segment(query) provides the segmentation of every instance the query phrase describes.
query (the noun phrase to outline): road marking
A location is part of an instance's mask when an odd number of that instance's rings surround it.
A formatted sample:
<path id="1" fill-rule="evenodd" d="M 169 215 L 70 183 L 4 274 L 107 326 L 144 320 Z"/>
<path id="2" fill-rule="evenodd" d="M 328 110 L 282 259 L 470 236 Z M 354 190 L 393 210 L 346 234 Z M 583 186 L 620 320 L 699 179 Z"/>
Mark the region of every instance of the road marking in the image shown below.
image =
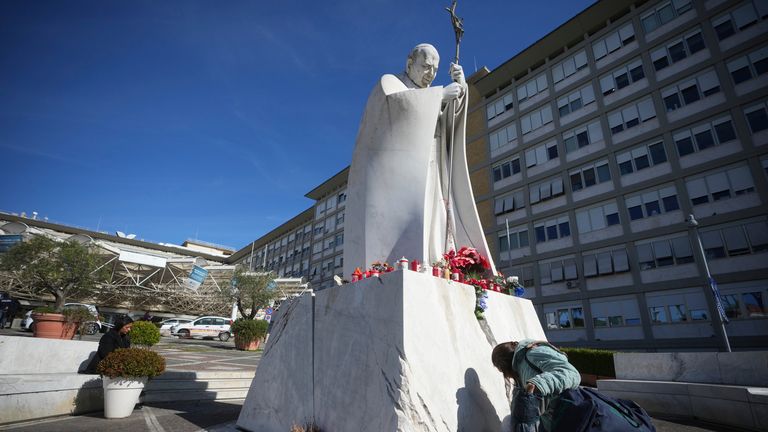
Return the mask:
<path id="1" fill-rule="evenodd" d="M 165 432 L 165 430 L 160 424 L 157 418 L 149 406 L 144 406 L 142 410 L 149 431 L 156 432 Z"/>

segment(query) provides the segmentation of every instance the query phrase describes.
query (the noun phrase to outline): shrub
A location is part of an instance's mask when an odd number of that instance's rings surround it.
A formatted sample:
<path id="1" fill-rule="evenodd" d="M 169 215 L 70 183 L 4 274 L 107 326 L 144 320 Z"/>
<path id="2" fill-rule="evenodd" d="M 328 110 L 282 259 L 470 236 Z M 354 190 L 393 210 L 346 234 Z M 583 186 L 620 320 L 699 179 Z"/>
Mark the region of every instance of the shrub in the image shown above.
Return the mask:
<path id="1" fill-rule="evenodd" d="M 264 338 L 266 335 L 269 323 L 263 320 L 255 320 L 244 318 L 239 318 L 231 326 L 231 330 L 235 337 L 245 342 L 250 342 Z"/>
<path id="2" fill-rule="evenodd" d="M 121 348 L 112 352 L 98 364 L 97 369 L 101 376 L 105 376 L 111 378 L 132 378 L 147 377 L 152 378 L 164 372 L 165 370 L 165 359 L 157 353 L 149 349 L 133 348 Z"/>
<path id="3" fill-rule="evenodd" d="M 158 328 L 152 323 L 148 321 L 137 321 L 133 323 L 130 334 L 132 344 L 151 346 L 157 344 L 160 340 L 160 333 Z"/>
<path id="4" fill-rule="evenodd" d="M 561 348 L 568 356 L 569 362 L 580 372 L 586 374 L 590 374 L 609 377 L 615 377 L 615 372 L 613 356 L 614 351 L 585 348 Z"/>
<path id="5" fill-rule="evenodd" d="M 33 311 L 33 313 L 56 313 L 54 308 L 49 306 L 42 306 L 35 308 Z"/>
<path id="6" fill-rule="evenodd" d="M 73 307 L 69 308 L 65 308 L 62 313 L 65 317 L 67 322 L 72 323 L 82 323 L 94 320 L 98 318 L 92 314 L 87 308 L 81 307 Z"/>

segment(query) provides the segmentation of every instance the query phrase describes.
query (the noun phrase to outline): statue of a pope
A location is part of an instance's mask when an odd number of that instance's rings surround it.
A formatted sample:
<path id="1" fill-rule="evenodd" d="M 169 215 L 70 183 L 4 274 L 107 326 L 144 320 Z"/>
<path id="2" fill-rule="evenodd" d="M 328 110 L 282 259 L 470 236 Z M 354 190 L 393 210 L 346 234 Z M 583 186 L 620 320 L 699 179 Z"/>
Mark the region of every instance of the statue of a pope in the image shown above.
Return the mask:
<path id="1" fill-rule="evenodd" d="M 466 121 L 468 93 L 462 67 L 451 63 L 450 74 L 453 82 L 446 86 L 430 87 L 438 71 L 439 54 L 431 44 L 419 44 L 410 52 L 404 72 L 398 75 L 385 74 L 379 81 L 369 96 L 356 141 L 348 182 L 344 237 L 344 274 L 348 279 L 356 267 L 366 268 L 374 261 L 396 262 L 401 256 L 427 264 L 439 260 L 446 251 L 464 246 L 474 247 L 491 262 L 491 270 L 495 272 L 473 197 L 466 160 Z"/>

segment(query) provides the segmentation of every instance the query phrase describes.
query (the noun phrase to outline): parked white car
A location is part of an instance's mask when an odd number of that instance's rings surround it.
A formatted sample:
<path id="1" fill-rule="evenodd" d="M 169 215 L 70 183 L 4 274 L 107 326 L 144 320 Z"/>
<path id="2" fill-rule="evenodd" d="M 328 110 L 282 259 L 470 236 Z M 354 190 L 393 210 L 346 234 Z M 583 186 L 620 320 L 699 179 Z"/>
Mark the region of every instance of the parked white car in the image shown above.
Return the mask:
<path id="1" fill-rule="evenodd" d="M 217 337 L 222 341 L 228 341 L 231 335 L 230 326 L 232 322 L 229 318 L 214 316 L 205 316 L 196 319 L 189 323 L 177 325 L 171 328 L 171 333 L 183 338 L 195 337 L 199 337 L 203 338 L 208 337 L 212 338 Z"/>
<path id="2" fill-rule="evenodd" d="M 160 331 L 161 336 L 170 336 L 172 327 L 182 324 L 186 324 L 191 322 L 192 320 L 188 319 L 184 319 L 172 318 L 173 319 L 168 319 L 161 322 Z"/>

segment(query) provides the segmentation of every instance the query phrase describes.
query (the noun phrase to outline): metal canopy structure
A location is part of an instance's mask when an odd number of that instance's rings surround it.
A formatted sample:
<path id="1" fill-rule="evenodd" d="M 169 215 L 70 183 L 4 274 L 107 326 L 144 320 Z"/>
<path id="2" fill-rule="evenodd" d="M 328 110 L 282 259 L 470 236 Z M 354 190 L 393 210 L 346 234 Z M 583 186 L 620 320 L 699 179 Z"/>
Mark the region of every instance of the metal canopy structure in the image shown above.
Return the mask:
<path id="1" fill-rule="evenodd" d="M 107 267 L 110 276 L 101 282 L 99 290 L 85 298 L 74 298 L 69 300 L 92 301 L 105 306 L 152 310 L 161 310 L 166 312 L 190 314 L 228 314 L 231 307 L 231 301 L 227 298 L 230 288 L 230 282 L 235 269 L 235 265 L 225 265 L 220 261 L 190 255 L 185 248 L 179 247 L 179 253 L 175 252 L 167 245 L 160 250 L 136 245 L 137 240 L 130 243 L 93 237 L 83 233 L 72 234 L 37 226 L 31 226 L 18 233 L 25 237 L 41 235 L 60 241 L 72 240 L 91 245 L 98 251 L 102 258 L 101 268 Z M 10 275 L 0 273 L 0 289 L 7 290 L 19 298 L 34 299 L 40 297 L 33 288 L 23 286 Z M 195 265 L 207 271 L 207 277 L 198 285 L 189 283 L 189 277 Z M 9 228 L 18 228 L 17 223 L 13 222 Z"/>

